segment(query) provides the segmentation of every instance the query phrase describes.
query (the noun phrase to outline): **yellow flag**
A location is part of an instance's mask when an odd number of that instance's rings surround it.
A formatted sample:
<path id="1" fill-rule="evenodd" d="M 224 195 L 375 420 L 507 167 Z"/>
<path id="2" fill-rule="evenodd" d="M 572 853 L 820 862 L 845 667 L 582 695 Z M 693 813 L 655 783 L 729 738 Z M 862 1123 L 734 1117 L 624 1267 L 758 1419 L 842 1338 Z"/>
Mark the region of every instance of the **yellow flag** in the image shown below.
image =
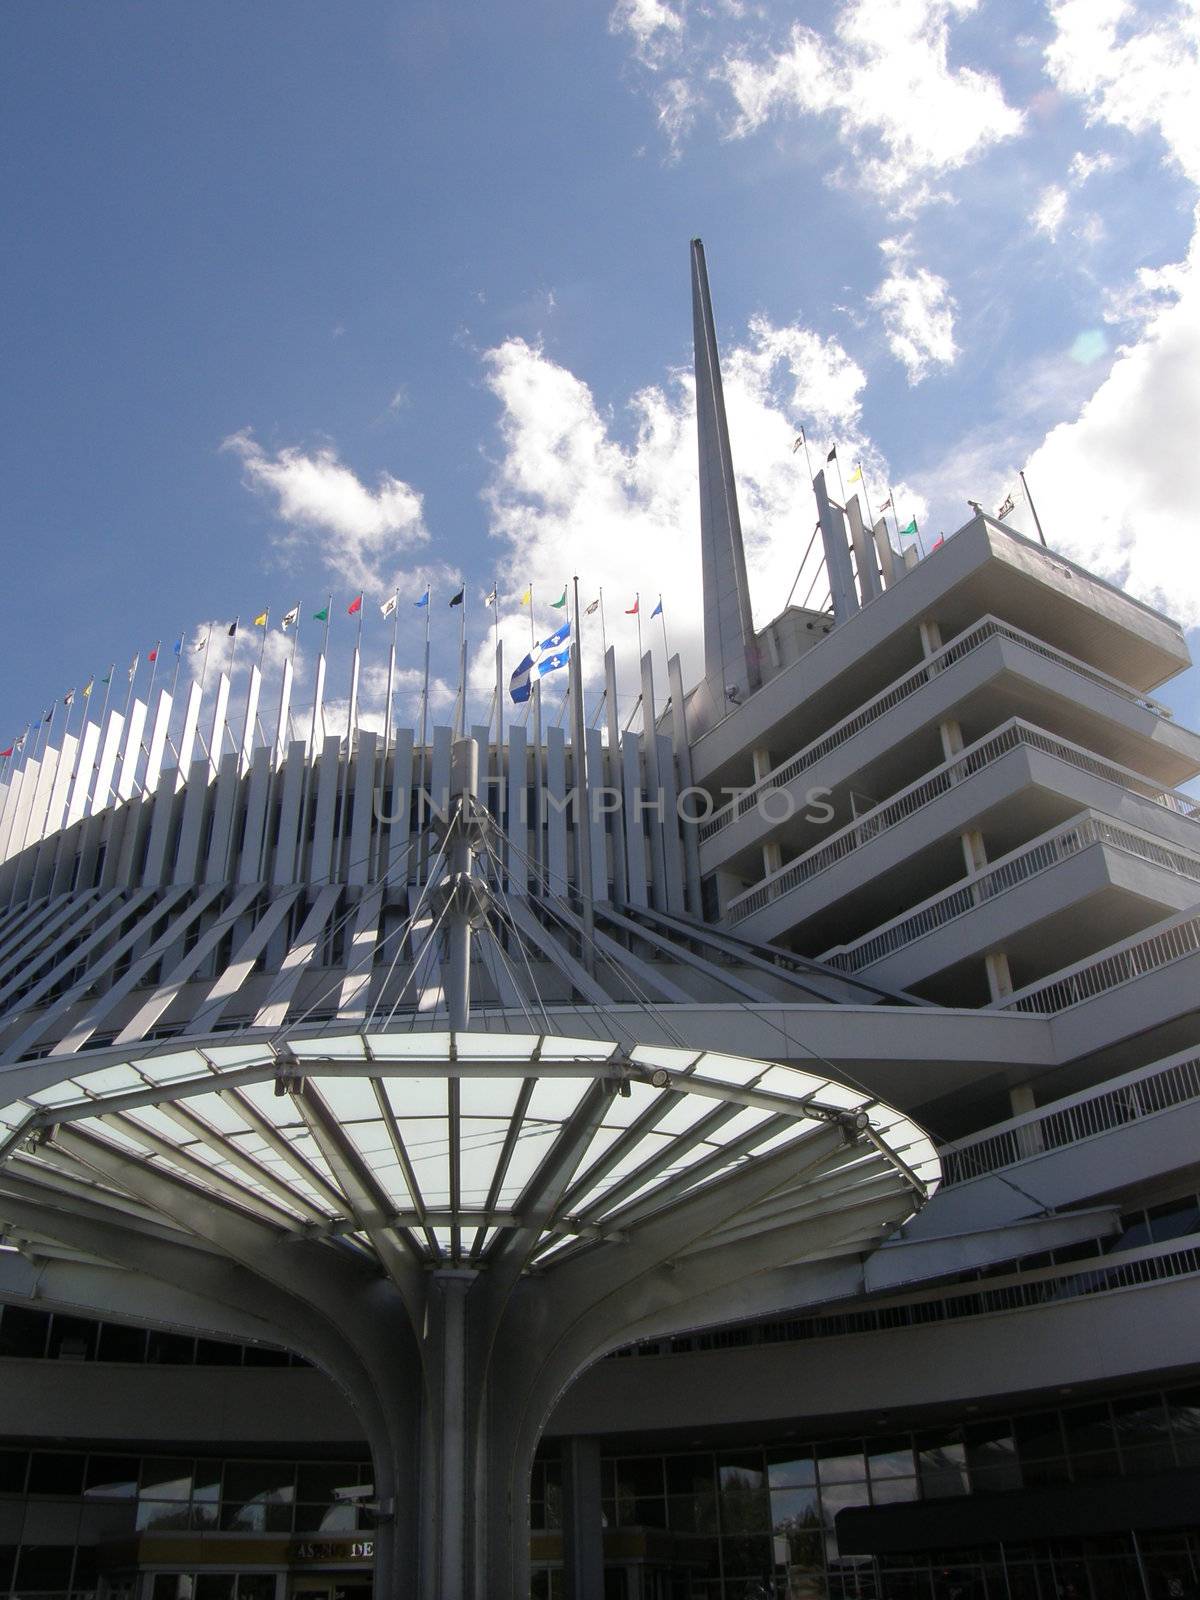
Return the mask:
<path id="1" fill-rule="evenodd" d="M 269 613 L 267 610 L 254 617 L 254 626 L 267 627 Z"/>
<path id="2" fill-rule="evenodd" d="M 527 605 L 531 604 L 531 598 L 532 590 L 530 585 L 523 594 L 520 601 L 520 605 Z"/>
<path id="3" fill-rule="evenodd" d="M 847 482 L 853 483 L 862 479 L 862 472 L 861 467 L 858 466 Z"/>

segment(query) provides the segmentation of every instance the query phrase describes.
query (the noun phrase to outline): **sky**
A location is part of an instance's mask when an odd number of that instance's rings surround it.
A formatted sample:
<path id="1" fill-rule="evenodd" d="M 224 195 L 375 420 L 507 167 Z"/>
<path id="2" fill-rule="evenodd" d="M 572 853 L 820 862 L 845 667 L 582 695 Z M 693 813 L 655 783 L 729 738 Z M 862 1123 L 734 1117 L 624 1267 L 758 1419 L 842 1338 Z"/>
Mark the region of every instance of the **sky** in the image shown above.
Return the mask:
<path id="1" fill-rule="evenodd" d="M 382 713 L 385 598 L 398 591 L 398 716 L 415 717 L 421 685 L 424 589 L 431 587 L 432 712 L 443 719 L 455 695 L 459 623 L 448 598 L 466 584 L 470 721 L 486 720 L 494 671 L 489 590 L 510 664 L 534 630 L 540 638 L 563 616 L 549 604 L 577 574 L 585 605 L 604 590 L 604 638 L 617 646 L 626 701 L 636 696 L 634 598 L 661 671 L 665 643 L 699 666 L 699 567 L 688 240 L 702 236 L 708 257 L 756 623 L 824 586 L 804 557 L 815 515 L 798 432 L 862 477 L 875 510 L 888 496 L 929 542 L 1016 493 L 1015 527 L 1031 527 L 1016 473 L 1023 468 L 1050 544 L 1198 632 L 1200 567 L 1195 529 L 1200 408 L 1200 0 L 842 0 L 521 0 L 212 1 L 16 0 L 0 10 L 0 525 L 6 577 L 0 746 L 114 661 L 118 697 L 131 662 L 162 640 L 159 668 L 198 672 L 212 628 L 211 674 L 238 616 L 241 669 L 262 649 L 269 679 L 293 647 L 278 620 L 299 602 L 301 698 L 322 639 L 314 614 L 332 593 L 330 696 L 344 700 L 361 589 L 368 717 Z M 1194 673 L 1158 693 L 1185 721 L 1200 722 Z M 600 612 L 586 621 L 582 655 L 590 678 L 601 656 Z"/>

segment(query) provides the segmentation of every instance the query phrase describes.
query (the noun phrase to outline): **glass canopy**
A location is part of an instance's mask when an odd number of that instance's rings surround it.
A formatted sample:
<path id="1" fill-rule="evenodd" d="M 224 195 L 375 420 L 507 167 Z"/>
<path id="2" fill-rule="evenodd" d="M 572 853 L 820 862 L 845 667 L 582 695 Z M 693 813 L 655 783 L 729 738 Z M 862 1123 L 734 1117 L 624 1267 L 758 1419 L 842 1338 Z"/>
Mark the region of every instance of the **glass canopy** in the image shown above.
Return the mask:
<path id="1" fill-rule="evenodd" d="M 110 1207 L 145 1210 L 114 1181 L 111 1160 L 89 1167 L 89 1154 L 121 1154 L 287 1233 L 327 1239 L 332 1247 L 375 1256 L 388 1233 L 428 1263 L 480 1263 L 504 1236 L 533 1226 L 525 1266 L 539 1268 L 602 1243 L 746 1163 L 833 1124 L 844 1135 L 815 1188 L 807 1181 L 729 1222 L 729 1235 L 843 1208 L 896 1187 L 898 1224 L 938 1184 L 941 1170 L 931 1142 L 911 1119 L 820 1072 L 708 1051 L 658 1047 L 623 1048 L 612 1042 L 544 1034 L 352 1032 L 240 1044 L 203 1043 L 92 1055 L 87 1067 L 0 1110 L 0 1154 L 14 1172 L 60 1194 L 90 1194 Z M 556 1172 L 553 1204 L 545 1204 L 547 1170 Z"/>

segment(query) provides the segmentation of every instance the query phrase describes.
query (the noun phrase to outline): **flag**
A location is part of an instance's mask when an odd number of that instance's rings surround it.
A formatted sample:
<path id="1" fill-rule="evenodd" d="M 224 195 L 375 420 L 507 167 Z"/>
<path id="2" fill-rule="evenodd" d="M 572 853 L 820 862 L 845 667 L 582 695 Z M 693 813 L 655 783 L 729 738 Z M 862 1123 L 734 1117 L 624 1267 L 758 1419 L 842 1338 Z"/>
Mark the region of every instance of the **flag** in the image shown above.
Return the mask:
<path id="1" fill-rule="evenodd" d="M 570 653 L 571 623 L 568 618 L 557 631 L 535 646 L 521 661 L 514 670 L 510 678 L 510 696 L 515 703 L 525 703 L 531 696 L 531 676 L 535 673 L 539 678 L 568 664 Z"/>
<path id="2" fill-rule="evenodd" d="M 519 604 L 523 606 L 531 604 L 532 588 L 530 585 L 525 591 L 521 597 Z"/>
<path id="3" fill-rule="evenodd" d="M 15 741 L 15 748 L 18 753 L 23 750 L 26 740 L 28 730 L 24 733 Z"/>
<path id="4" fill-rule="evenodd" d="M 944 534 L 940 533 L 937 539 L 931 547 L 931 553 L 943 545 L 945 541 L 944 538 Z"/>
<path id="5" fill-rule="evenodd" d="M 63 705 L 68 708 L 72 705 L 75 695 L 75 691 L 74 689 L 63 697 Z"/>
<path id="6" fill-rule="evenodd" d="M 430 588 L 428 587 L 420 599 L 414 603 L 416 608 L 428 607 L 430 599 Z"/>
<path id="7" fill-rule="evenodd" d="M 321 622 L 327 622 L 329 619 L 329 604 L 312 615 L 314 620 Z"/>
<path id="8" fill-rule="evenodd" d="M 660 595 L 659 601 L 651 614 L 651 621 L 655 617 L 663 614 L 663 603 Z"/>
<path id="9" fill-rule="evenodd" d="M 140 660 L 140 655 L 135 654 L 128 669 L 127 676 L 129 682 L 132 683 Z"/>
<path id="10" fill-rule="evenodd" d="M 357 614 L 361 611 L 363 600 L 363 593 L 362 592 L 348 605 L 347 610 L 349 615 L 353 615 Z"/>
<path id="11" fill-rule="evenodd" d="M 55 708 L 54 702 L 43 714 L 43 721 L 47 726 L 51 723 Z"/>
<path id="12" fill-rule="evenodd" d="M 849 483 L 853 483 L 862 479 L 862 473 L 861 466 L 858 466 L 847 481 Z"/>
<path id="13" fill-rule="evenodd" d="M 449 601 L 449 606 L 454 607 L 462 605 L 464 601 L 465 589 L 465 584 L 457 592 Z"/>
<path id="14" fill-rule="evenodd" d="M 173 646 L 173 654 L 178 657 L 181 656 L 185 637 L 181 635 L 176 641 Z"/>
<path id="15" fill-rule="evenodd" d="M 241 619 L 235 618 L 233 622 L 228 625 L 227 632 L 227 636 L 231 638 L 235 637 L 237 632 L 239 621 Z"/>
<path id="16" fill-rule="evenodd" d="M 565 608 L 567 601 L 567 589 L 565 585 L 563 591 L 559 599 L 551 603 L 554 608 L 560 609 Z"/>
<path id="17" fill-rule="evenodd" d="M 497 590 L 494 586 L 493 588 L 484 598 L 484 605 L 491 607 L 496 606 L 498 597 Z"/>
<path id="18" fill-rule="evenodd" d="M 888 510 L 892 508 L 892 500 L 890 495 L 879 508 L 881 515 Z"/>
<path id="19" fill-rule="evenodd" d="M 290 626 L 298 624 L 300 608 L 298 604 L 283 615 L 281 622 L 281 627 L 285 632 Z"/>
<path id="20" fill-rule="evenodd" d="M 86 700 L 91 694 L 95 683 L 94 676 L 88 680 L 82 691 L 82 695 Z"/>
<path id="21" fill-rule="evenodd" d="M 1014 501 L 1011 495 L 1008 495 L 996 513 L 997 520 L 1002 520 L 1007 516 L 1011 514 L 1014 509 Z"/>
<path id="22" fill-rule="evenodd" d="M 202 639 L 198 639 L 193 646 L 193 654 L 205 649 L 211 636 L 211 632 Z"/>
<path id="23" fill-rule="evenodd" d="M 13 755 L 15 746 L 11 743 L 10 746 L 0 752 L 0 759 L 7 759 Z"/>
<path id="24" fill-rule="evenodd" d="M 253 626 L 260 627 L 266 628 L 268 624 L 269 611 L 265 611 L 257 615 L 253 620 Z"/>
<path id="25" fill-rule="evenodd" d="M 110 665 L 109 671 L 100 679 L 101 683 L 106 685 L 110 683 L 113 668 Z"/>
<path id="26" fill-rule="evenodd" d="M 386 619 L 396 611 L 398 603 L 398 595 L 394 594 L 381 604 L 380 609 L 382 617 Z"/>
<path id="27" fill-rule="evenodd" d="M 899 530 L 901 537 L 917 536 L 917 524 L 914 516 L 906 526 Z"/>
<path id="28" fill-rule="evenodd" d="M 836 445 L 828 451 L 826 459 L 827 464 L 833 462 L 836 458 L 837 454 Z"/>
<path id="29" fill-rule="evenodd" d="M 805 440 L 803 430 L 795 440 L 792 449 L 793 456 L 804 444 Z"/>
<path id="30" fill-rule="evenodd" d="M 640 596 L 635 596 L 635 600 L 633 605 L 631 608 L 627 608 L 625 612 L 626 615 L 639 615 Z"/>
<path id="31" fill-rule="evenodd" d="M 152 650 L 148 652 L 147 658 L 148 662 L 153 663 L 157 661 L 159 652 L 159 648 L 157 644 Z"/>
<path id="32" fill-rule="evenodd" d="M 599 597 L 587 606 L 585 613 L 585 615 L 591 615 L 599 608 L 600 602 Z"/>

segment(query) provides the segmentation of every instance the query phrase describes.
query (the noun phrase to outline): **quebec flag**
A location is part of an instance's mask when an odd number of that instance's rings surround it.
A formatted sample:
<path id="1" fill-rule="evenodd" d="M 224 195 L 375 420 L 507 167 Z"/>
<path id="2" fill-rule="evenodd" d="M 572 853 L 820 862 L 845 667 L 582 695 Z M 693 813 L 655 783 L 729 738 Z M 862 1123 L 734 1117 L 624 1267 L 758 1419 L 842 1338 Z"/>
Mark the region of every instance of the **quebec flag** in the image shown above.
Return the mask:
<path id="1" fill-rule="evenodd" d="M 571 624 L 569 619 L 554 633 L 534 647 L 521 661 L 514 670 L 510 679 L 510 696 L 515 703 L 525 703 L 531 696 L 531 677 L 536 674 L 539 679 L 547 674 L 568 664 L 570 658 Z"/>

